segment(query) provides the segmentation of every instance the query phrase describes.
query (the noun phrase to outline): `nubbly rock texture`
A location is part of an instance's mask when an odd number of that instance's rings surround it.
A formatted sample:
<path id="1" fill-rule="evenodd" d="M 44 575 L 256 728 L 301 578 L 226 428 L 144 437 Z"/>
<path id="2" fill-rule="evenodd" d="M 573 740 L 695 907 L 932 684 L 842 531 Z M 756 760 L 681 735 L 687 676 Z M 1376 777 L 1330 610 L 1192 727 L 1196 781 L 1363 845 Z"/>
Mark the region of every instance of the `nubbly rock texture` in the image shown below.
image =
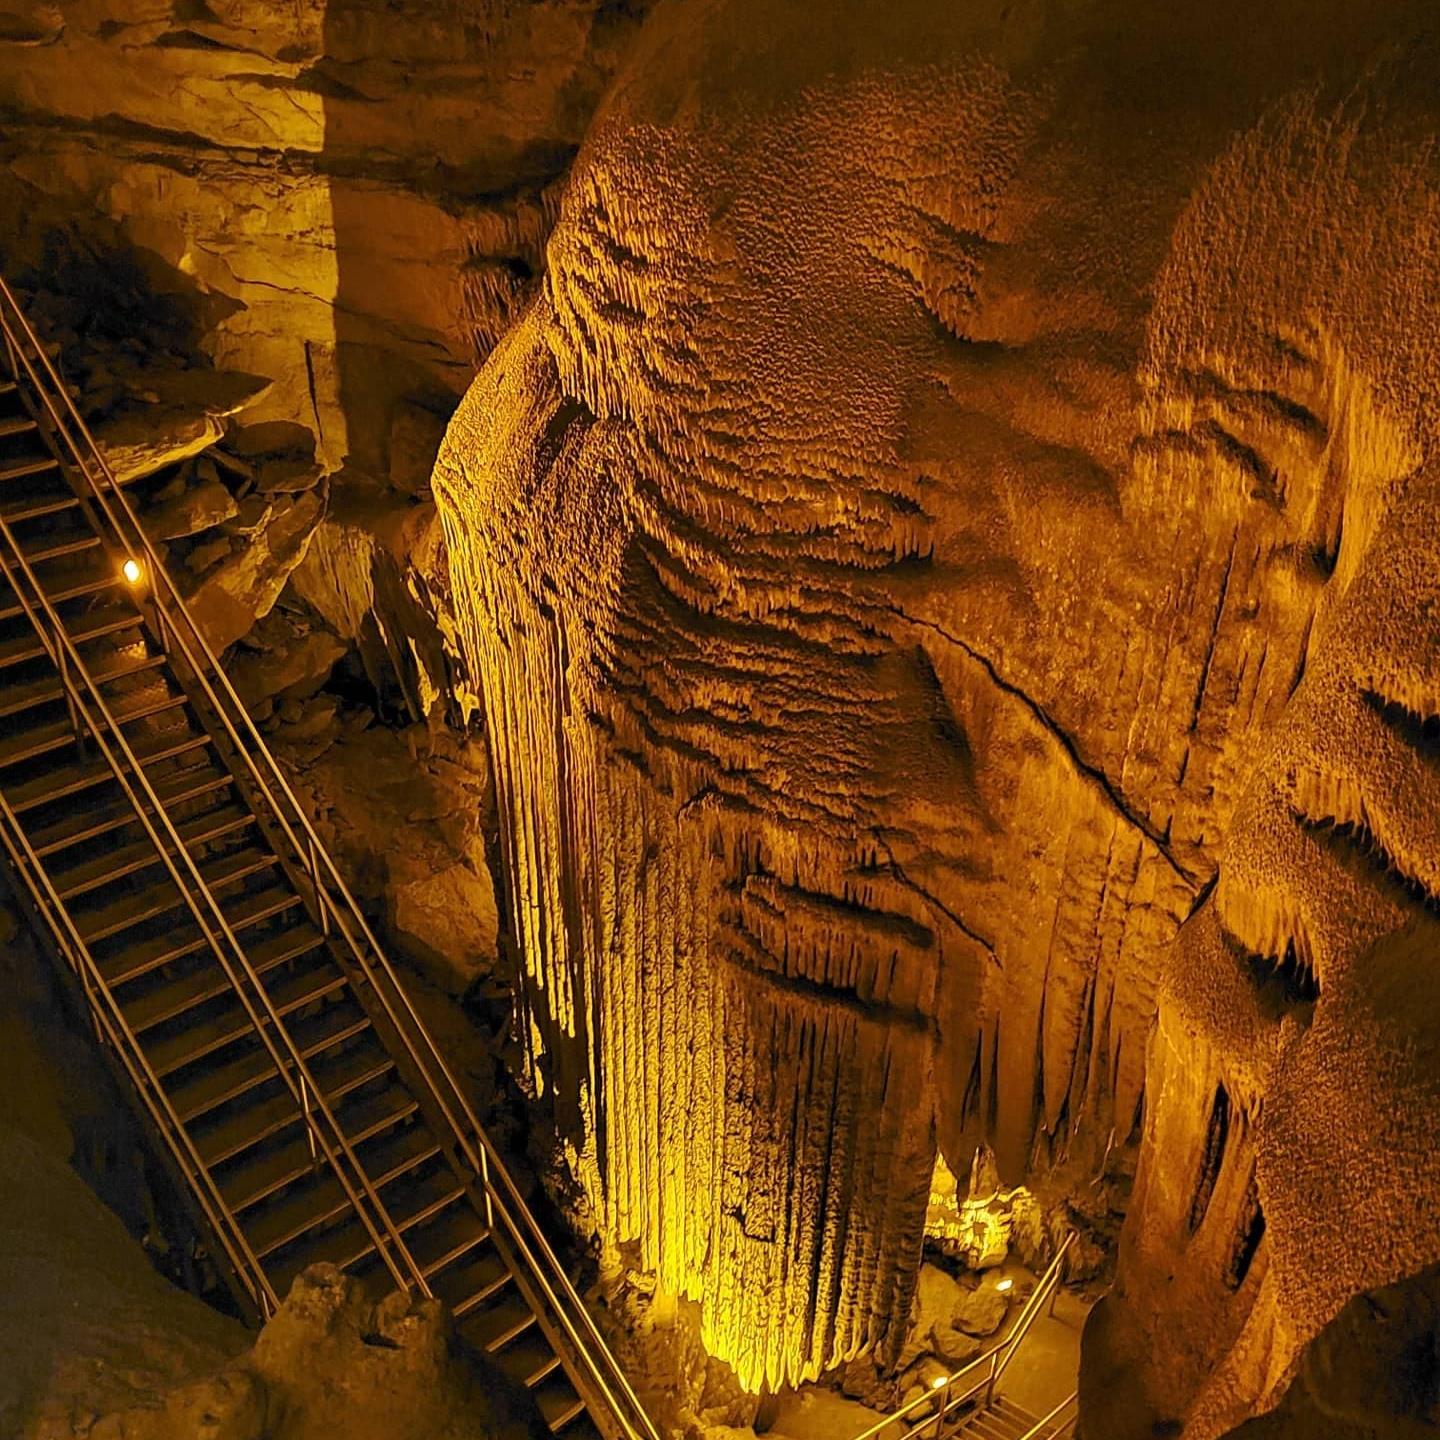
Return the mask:
<path id="1" fill-rule="evenodd" d="M 1207 1436 L 1273 1401 L 1305 1341 L 1359 1289 L 1396 1280 L 1437 1258 L 1433 1023 L 1423 1005 L 1396 1010 L 1433 958 L 1436 499 L 1425 470 L 1437 393 L 1433 53 L 1407 40 L 1424 7 L 1285 6 L 1177 15 L 1158 7 L 830 6 L 821 25 L 807 6 L 736 2 L 660 6 L 590 130 L 550 238 L 543 292 L 492 355 L 452 424 L 434 476 L 460 625 L 486 703 L 533 1085 L 551 1101 L 606 1234 L 703 1306 L 706 1342 L 751 1386 L 806 1378 L 903 1332 L 936 1147 L 959 1174 L 985 1139 L 1007 1182 L 1083 1169 L 1087 1181 L 1144 1121 L 1144 1148 L 1117 1296 L 1097 1326 L 1093 1365 L 1127 1366 L 1096 1435 L 1178 1421 Z"/>

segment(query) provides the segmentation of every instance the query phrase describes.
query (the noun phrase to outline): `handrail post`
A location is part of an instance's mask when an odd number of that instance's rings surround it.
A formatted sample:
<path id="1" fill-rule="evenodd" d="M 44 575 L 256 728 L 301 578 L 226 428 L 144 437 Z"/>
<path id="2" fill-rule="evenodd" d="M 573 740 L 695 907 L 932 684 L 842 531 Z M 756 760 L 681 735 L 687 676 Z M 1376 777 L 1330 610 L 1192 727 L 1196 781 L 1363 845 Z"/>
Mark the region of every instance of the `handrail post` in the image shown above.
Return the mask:
<path id="1" fill-rule="evenodd" d="M 313 887 L 315 907 L 320 923 L 323 936 L 329 937 L 331 921 L 329 904 L 326 896 L 322 893 L 321 872 L 316 838 L 312 835 L 307 838 L 306 857 Z"/>
<path id="2" fill-rule="evenodd" d="M 481 1179 L 484 1198 L 487 1228 L 493 1231 L 495 1227 L 494 1212 L 494 1207 L 488 1157 L 486 1150 L 482 1145 L 479 1149 Z"/>
<path id="3" fill-rule="evenodd" d="M 311 1109 L 309 1084 L 304 1074 L 298 1074 L 307 1143 L 310 1155 L 312 1168 L 319 1169 L 319 1155 Z"/>

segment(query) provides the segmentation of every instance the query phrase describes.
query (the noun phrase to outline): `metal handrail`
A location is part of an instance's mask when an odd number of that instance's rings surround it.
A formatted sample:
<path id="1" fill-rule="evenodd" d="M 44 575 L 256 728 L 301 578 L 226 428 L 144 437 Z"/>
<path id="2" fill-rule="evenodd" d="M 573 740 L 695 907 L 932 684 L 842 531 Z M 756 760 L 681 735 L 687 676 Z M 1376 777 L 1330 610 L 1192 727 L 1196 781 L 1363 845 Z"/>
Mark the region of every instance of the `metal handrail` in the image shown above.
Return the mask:
<path id="1" fill-rule="evenodd" d="M 953 1387 L 971 1372 L 989 1364 L 1004 1346 L 1002 1341 L 974 1358 L 945 1378 L 942 1383 L 931 1388 L 854 1436 L 849 1440 L 874 1440 L 896 1422 L 904 1423 L 928 1406 L 940 1404 L 936 1414 L 927 1414 L 909 1434 L 919 1435 L 934 1422 L 938 1436 L 942 1423 L 948 1414 L 964 1405 L 987 1387 L 989 1380 L 988 1373 L 966 1390 L 956 1392 Z"/>
<path id="2" fill-rule="evenodd" d="M 51 934 L 84 988 L 93 1017 L 122 1065 L 181 1171 L 191 1185 L 212 1232 L 220 1242 L 236 1276 L 261 1315 L 272 1314 L 279 1301 L 258 1260 L 203 1162 L 109 989 L 94 958 L 77 929 L 5 796 L 0 792 L 0 840 L 36 906 L 46 918 Z M 103 1004 L 96 1004 L 95 994 L 103 996 Z"/>
<path id="3" fill-rule="evenodd" d="M 9 524 L 0 516 L 0 537 L 13 558 L 15 569 L 5 568 L 28 620 L 55 665 L 79 733 L 82 728 L 96 746 L 238 998 L 282 1080 L 296 1100 L 311 1137 L 319 1143 L 327 1163 L 398 1284 L 407 1284 L 388 1252 L 373 1219 L 365 1212 L 354 1185 L 337 1161 L 331 1145 L 314 1125 L 304 1088 L 316 1088 L 305 1061 L 198 868 L 128 740 L 30 566 Z M 254 989 L 269 1022 L 289 1053 L 284 1061 L 230 962 L 152 822 L 158 818 L 240 967 Z M 344 1134 L 321 1095 L 320 1109 L 346 1158 L 355 1169 L 363 1191 L 380 1212 L 381 1225 L 409 1255 Z M 24 575 L 49 623 L 48 631 L 14 577 Z M 71 674 L 79 676 L 104 724 L 98 726 Z M 133 774 L 155 814 L 149 815 L 140 803 L 130 782 Z M 118 762 L 110 748 L 113 740 L 130 771 Z M 295 1081 L 291 1079 L 288 1066 L 295 1068 Z"/>
<path id="4" fill-rule="evenodd" d="M 1037 1318 L 1041 1307 L 1059 1287 L 1061 1268 L 1068 1252 L 1076 1238 L 1076 1232 L 1072 1230 L 1065 1237 L 1040 1282 L 1022 1310 L 1021 1315 L 1007 1338 L 1005 1355 L 997 1361 L 991 1378 L 989 1398 L 993 1398 L 994 1388 Z"/>
<path id="5" fill-rule="evenodd" d="M 1078 1404 L 1078 1391 L 1073 1391 L 1021 1436 L 1019 1440 L 1050 1440 L 1057 1440 L 1062 1432 L 1058 1423 L 1065 1412 Z M 1053 1432 L 1048 1428 L 1053 1425 L 1058 1425 Z"/>
<path id="6" fill-rule="evenodd" d="M 400 1041 L 483 1188 L 488 1218 L 498 1214 L 574 1350 L 573 1355 L 628 1440 L 660 1440 L 657 1432 L 448 1065 L 291 788 L 189 610 L 9 286 L 0 277 L 0 326 L 23 361 L 89 492 L 127 552 L 145 556 L 162 640 L 176 642 L 192 675 L 295 853 L 296 864 L 309 872 L 321 921 L 332 920 L 372 987 Z M 27 343 L 34 351 L 62 408 L 58 412 L 23 348 Z M 432 1073 L 432 1065 L 443 1078 L 452 1102 L 448 1104 Z M 12 334 L 11 317 L 19 326 L 23 343 Z M 267 782 L 288 802 L 288 814 Z M 363 948 L 351 930 L 352 921 L 364 940 Z M 295 831 L 296 824 L 306 837 L 303 845 Z M 387 986 L 377 984 L 377 967 Z M 405 1016 L 397 1014 L 393 994 Z M 455 1120 L 452 1104 L 465 1123 Z"/>
<path id="7" fill-rule="evenodd" d="M 1067 1235 L 1005 1338 L 909 1402 L 855 1435 L 850 1440 L 874 1440 L 896 1421 L 905 1423 L 913 1416 L 918 1419 L 910 1437 L 921 1437 L 933 1426 L 934 1440 L 940 1440 L 948 1417 L 984 1392 L 986 1405 L 993 1400 L 996 1383 L 1033 1324 L 1041 1307 L 1058 1288 L 1063 1260 L 1075 1238 L 1073 1230 Z M 957 1391 L 955 1386 L 974 1371 L 988 1366 L 987 1372 L 964 1389 Z M 938 1403 L 936 1411 L 919 1418 L 919 1413 Z"/>

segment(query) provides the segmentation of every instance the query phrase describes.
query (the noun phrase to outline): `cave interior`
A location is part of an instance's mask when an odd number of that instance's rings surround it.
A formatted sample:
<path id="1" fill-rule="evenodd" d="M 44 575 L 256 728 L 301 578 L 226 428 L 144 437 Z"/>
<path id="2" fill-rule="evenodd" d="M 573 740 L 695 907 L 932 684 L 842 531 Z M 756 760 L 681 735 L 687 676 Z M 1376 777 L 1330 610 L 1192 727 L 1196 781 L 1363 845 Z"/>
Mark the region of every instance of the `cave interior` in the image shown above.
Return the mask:
<path id="1" fill-rule="evenodd" d="M 1409 1440 L 1440 1432 L 1440 46 L 1430 0 L 1221 0 L 1180 10 L 1151 0 L 450 0 L 6 0 L 0 28 L 0 1204 L 0 1435 L 44 1440 Z"/>

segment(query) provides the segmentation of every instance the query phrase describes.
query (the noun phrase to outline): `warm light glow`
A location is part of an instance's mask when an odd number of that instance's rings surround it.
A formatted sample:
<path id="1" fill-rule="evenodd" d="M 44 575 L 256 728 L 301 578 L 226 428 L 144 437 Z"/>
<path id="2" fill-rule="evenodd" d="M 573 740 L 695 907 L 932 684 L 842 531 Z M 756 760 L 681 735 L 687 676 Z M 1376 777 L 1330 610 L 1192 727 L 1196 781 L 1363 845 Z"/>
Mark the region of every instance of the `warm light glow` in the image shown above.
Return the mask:
<path id="1" fill-rule="evenodd" d="M 994 1169 L 972 1167 L 969 1185 L 961 1186 L 942 1155 L 937 1155 L 925 1225 L 925 1237 L 944 1253 L 979 1271 L 1005 1263 L 1018 1236 L 1022 1249 L 1038 1250 L 1044 1244 L 1041 1209 L 1030 1192 L 1022 1187 L 1007 1190 L 1000 1187 Z M 1002 1291 L 1013 1288 L 1013 1282 L 999 1287 Z"/>
<path id="2" fill-rule="evenodd" d="M 931 1385 L 933 1389 L 937 1390 L 943 1387 L 946 1383 L 947 1377 L 943 1376 L 937 1376 L 932 1379 Z"/>
<path id="3" fill-rule="evenodd" d="M 136 585 L 140 582 L 143 573 L 142 568 L 138 561 L 133 558 L 128 558 L 123 562 L 122 572 L 126 581 L 132 585 Z"/>
<path id="4" fill-rule="evenodd" d="M 1008 1278 L 997 1280 L 996 1289 L 999 1293 L 1008 1293 L 1013 1287 L 1013 1280 Z"/>

